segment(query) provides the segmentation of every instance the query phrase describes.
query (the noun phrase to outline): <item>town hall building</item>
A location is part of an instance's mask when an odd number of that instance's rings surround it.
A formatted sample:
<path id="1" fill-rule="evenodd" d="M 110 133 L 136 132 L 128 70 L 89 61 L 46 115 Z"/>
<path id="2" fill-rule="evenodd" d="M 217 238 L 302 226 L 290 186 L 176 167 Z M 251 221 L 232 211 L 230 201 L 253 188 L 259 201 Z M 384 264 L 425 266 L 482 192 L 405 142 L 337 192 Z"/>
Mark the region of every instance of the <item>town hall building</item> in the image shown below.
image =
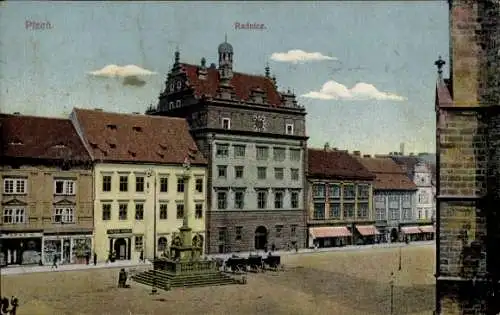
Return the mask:
<path id="1" fill-rule="evenodd" d="M 166 89 L 160 94 L 158 106 L 148 108 L 147 114 L 182 117 L 188 120 L 192 134 L 209 163 L 206 223 L 207 227 L 206 249 L 208 253 L 219 253 L 305 246 L 306 226 L 304 195 L 307 139 L 305 128 L 306 110 L 296 102 L 294 93 L 289 92 L 278 92 L 276 79 L 270 76 L 269 66 L 265 68 L 265 76 L 233 72 L 235 56 L 233 47 L 226 41 L 218 46 L 219 63 L 208 66 L 204 57 L 199 65 L 180 63 L 180 53 L 176 50 L 174 63 L 166 82 Z"/>

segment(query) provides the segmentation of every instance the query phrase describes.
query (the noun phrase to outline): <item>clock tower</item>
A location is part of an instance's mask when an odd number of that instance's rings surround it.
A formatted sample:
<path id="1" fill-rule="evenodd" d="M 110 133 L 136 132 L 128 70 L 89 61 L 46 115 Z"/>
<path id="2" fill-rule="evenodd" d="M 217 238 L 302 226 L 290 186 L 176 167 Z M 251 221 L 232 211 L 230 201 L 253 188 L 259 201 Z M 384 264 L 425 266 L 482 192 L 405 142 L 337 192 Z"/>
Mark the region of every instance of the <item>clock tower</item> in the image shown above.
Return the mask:
<path id="1" fill-rule="evenodd" d="M 263 75 L 234 72 L 234 48 L 226 39 L 217 48 L 218 66 L 214 63 L 207 67 L 206 58 L 201 58 L 200 66 L 181 62 L 179 52 L 175 53 L 173 66 L 167 77 L 166 88 L 160 95 L 158 105 L 150 108 L 147 114 L 183 117 L 187 119 L 193 135 L 209 164 L 206 197 L 206 248 L 209 253 L 221 253 L 239 251 L 252 251 L 274 245 L 278 250 L 291 246 L 304 247 L 306 243 L 306 215 L 304 199 L 307 139 L 305 127 L 306 109 L 298 104 L 292 91 L 278 91 L 276 80 L 268 66 L 264 67 Z"/>

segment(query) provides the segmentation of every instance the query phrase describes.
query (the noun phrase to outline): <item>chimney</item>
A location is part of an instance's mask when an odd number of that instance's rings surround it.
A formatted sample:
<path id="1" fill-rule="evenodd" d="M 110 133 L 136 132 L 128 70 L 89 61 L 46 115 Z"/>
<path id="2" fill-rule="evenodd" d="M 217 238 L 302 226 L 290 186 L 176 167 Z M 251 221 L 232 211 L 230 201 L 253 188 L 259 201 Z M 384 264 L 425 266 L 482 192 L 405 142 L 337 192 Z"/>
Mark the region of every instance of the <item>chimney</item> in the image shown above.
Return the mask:
<path id="1" fill-rule="evenodd" d="M 409 155 L 410 156 L 414 156 L 415 155 L 412 151 Z"/>
<path id="2" fill-rule="evenodd" d="M 371 155 L 370 154 L 367 154 L 363 155 L 363 158 L 371 158 Z"/>
<path id="3" fill-rule="evenodd" d="M 353 151 L 353 155 L 358 157 L 361 156 L 361 152 L 359 151 Z"/>
<path id="4" fill-rule="evenodd" d="M 104 110 L 101 108 L 94 108 L 95 111 L 99 111 L 101 112 Z"/>
<path id="5" fill-rule="evenodd" d="M 216 69 L 216 64 L 215 63 L 211 63 L 210 68 L 211 69 Z"/>
<path id="6" fill-rule="evenodd" d="M 18 116 L 22 114 L 19 112 L 14 112 L 13 115 L 14 115 Z"/>
<path id="7" fill-rule="evenodd" d="M 136 115 L 140 115 L 140 112 L 132 112 L 132 114 Z"/>
<path id="8" fill-rule="evenodd" d="M 404 143 L 400 143 L 400 155 L 404 155 L 405 151 L 405 145 Z"/>
<path id="9" fill-rule="evenodd" d="M 339 148 L 335 147 L 334 146 L 333 151 L 338 151 L 338 149 Z"/>
<path id="10" fill-rule="evenodd" d="M 328 142 L 324 144 L 324 149 L 325 151 L 329 151 L 330 150 L 330 146 Z"/>

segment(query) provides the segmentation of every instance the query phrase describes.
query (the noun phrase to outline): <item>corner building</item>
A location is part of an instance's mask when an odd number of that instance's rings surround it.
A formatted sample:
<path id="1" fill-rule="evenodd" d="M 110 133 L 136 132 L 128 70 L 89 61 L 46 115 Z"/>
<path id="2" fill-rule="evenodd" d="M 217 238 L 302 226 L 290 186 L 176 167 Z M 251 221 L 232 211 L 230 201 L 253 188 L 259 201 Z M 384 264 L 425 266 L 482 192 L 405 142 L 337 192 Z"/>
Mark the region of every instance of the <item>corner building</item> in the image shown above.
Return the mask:
<path id="1" fill-rule="evenodd" d="M 278 92 L 275 78 L 270 76 L 269 68 L 265 67 L 265 75 L 255 75 L 233 72 L 234 51 L 230 43 L 224 42 L 218 46 L 219 65 L 207 65 L 204 57 L 198 65 L 180 63 L 180 53 L 175 51 L 175 60 L 166 82 L 166 89 L 160 94 L 158 106 L 148 108 L 148 114 L 183 117 L 187 119 L 192 133 L 200 149 L 208 160 L 207 221 L 207 253 L 262 250 L 274 246 L 278 249 L 296 245 L 300 248 L 305 247 L 306 223 L 304 207 L 304 193 L 307 138 L 305 128 L 305 109 L 299 105 L 291 92 Z"/>

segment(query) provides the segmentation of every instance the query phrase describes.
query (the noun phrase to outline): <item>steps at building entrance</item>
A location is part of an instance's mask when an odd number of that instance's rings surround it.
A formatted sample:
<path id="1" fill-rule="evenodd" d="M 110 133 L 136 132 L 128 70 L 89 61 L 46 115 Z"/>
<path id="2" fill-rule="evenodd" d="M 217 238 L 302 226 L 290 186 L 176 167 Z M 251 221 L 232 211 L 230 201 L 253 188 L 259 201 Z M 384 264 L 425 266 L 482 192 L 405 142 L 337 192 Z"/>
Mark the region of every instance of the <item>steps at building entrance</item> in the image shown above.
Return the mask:
<path id="1" fill-rule="evenodd" d="M 214 286 L 234 284 L 238 284 L 237 280 L 229 276 L 219 272 L 183 275 L 174 274 L 160 270 L 155 271 L 149 270 L 135 275 L 131 277 L 132 280 L 145 285 L 152 286 L 155 272 L 156 272 L 156 287 L 163 290 L 169 284 L 171 288 L 182 287 Z"/>

